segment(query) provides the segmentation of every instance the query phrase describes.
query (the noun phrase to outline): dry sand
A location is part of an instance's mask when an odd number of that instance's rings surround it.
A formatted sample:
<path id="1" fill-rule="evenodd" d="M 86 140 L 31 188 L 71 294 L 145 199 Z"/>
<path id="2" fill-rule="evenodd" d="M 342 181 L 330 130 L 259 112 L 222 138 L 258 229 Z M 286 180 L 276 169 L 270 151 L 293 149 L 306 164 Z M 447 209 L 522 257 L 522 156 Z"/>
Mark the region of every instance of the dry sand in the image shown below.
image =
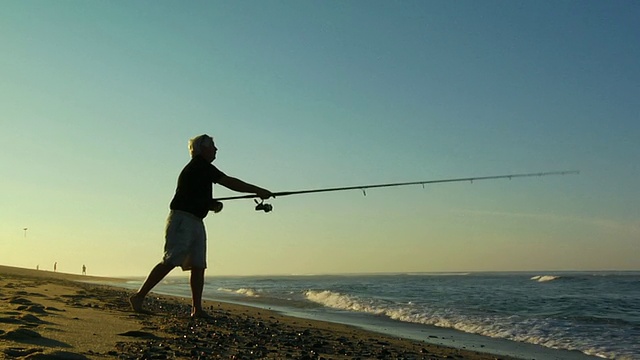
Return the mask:
<path id="1" fill-rule="evenodd" d="M 205 302 L 208 312 L 213 315 L 212 319 L 190 319 L 189 299 L 150 295 L 145 305 L 157 315 L 144 315 L 131 312 L 128 302 L 131 291 L 113 287 L 84 283 L 88 281 L 102 281 L 106 279 L 0 266 L 0 358 L 15 359 L 314 359 L 497 359 L 496 356 L 463 349 L 456 349 L 388 336 L 345 325 L 290 317 L 266 310 L 225 303 Z"/>

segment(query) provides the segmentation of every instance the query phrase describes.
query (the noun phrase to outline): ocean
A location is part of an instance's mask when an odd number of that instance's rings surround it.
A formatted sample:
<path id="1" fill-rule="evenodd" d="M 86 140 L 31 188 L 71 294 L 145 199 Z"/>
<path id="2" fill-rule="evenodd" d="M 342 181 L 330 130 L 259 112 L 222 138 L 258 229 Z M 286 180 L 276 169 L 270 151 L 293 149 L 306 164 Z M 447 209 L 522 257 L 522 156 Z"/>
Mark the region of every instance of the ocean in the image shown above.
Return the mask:
<path id="1" fill-rule="evenodd" d="M 207 277 L 204 298 L 271 309 L 293 316 L 349 324 L 384 333 L 433 343 L 531 359 L 586 359 L 594 357 L 614 359 L 640 359 L 640 272 L 580 272 L 518 273 L 432 273 L 356 275 L 221 277 Z M 158 293 L 190 297 L 188 279 L 184 277 L 168 277 L 153 290 Z M 143 279 L 133 279 L 125 285 L 134 290 Z"/>

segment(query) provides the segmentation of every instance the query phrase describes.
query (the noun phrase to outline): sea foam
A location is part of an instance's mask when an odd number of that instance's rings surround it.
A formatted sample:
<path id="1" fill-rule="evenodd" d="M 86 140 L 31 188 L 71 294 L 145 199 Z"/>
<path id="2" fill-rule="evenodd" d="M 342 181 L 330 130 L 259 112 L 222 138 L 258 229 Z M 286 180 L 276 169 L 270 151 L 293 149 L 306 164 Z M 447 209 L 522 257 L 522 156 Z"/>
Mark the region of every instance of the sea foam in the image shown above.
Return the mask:
<path id="1" fill-rule="evenodd" d="M 246 296 L 251 297 L 259 297 L 260 295 L 253 289 L 246 288 L 242 288 L 234 290 L 235 289 L 222 288 L 218 288 L 218 291 L 237 294 Z"/>
<path id="2" fill-rule="evenodd" d="M 305 297 L 310 301 L 320 304 L 324 306 L 336 309 L 346 310 L 376 314 L 383 314 L 384 310 L 379 309 L 376 307 L 360 301 L 354 297 L 330 291 L 310 291 L 305 292 Z"/>
<path id="3" fill-rule="evenodd" d="M 502 317 L 488 316 L 472 317 L 460 314 L 450 309 L 442 309 L 434 311 L 424 307 L 416 307 L 411 303 L 395 304 L 362 300 L 357 297 L 327 290 L 322 291 L 305 291 L 305 299 L 320 304 L 326 307 L 342 310 L 361 312 L 387 317 L 394 320 L 411 323 L 415 323 L 445 328 L 450 328 L 469 333 L 473 333 L 491 337 L 509 339 L 515 341 L 537 344 L 552 348 L 566 349 L 567 345 L 556 339 L 545 330 L 549 324 L 542 320 L 535 321 L 519 319 L 518 317 Z M 570 347 L 573 351 L 576 348 Z"/>
<path id="4" fill-rule="evenodd" d="M 561 278 L 560 276 L 546 275 L 539 275 L 531 277 L 531 280 L 534 280 L 540 282 L 546 282 L 556 280 Z"/>

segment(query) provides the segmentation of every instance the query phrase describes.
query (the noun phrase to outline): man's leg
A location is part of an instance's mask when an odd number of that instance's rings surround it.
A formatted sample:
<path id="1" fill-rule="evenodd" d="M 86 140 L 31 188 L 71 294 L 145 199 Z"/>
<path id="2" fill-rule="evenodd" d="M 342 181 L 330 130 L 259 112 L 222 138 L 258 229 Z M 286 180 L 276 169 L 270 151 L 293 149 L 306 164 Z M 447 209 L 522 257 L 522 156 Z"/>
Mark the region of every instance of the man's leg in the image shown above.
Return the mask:
<path id="1" fill-rule="evenodd" d="M 137 293 L 130 297 L 130 303 L 134 311 L 139 312 L 144 312 L 142 305 L 145 297 L 175 266 L 159 263 L 154 267 Z"/>
<path id="2" fill-rule="evenodd" d="M 202 307 L 202 296 L 204 284 L 204 276 L 205 268 L 195 268 L 195 267 L 191 270 L 190 283 L 192 294 L 192 305 L 191 316 L 196 317 L 206 317 L 208 316 Z"/>

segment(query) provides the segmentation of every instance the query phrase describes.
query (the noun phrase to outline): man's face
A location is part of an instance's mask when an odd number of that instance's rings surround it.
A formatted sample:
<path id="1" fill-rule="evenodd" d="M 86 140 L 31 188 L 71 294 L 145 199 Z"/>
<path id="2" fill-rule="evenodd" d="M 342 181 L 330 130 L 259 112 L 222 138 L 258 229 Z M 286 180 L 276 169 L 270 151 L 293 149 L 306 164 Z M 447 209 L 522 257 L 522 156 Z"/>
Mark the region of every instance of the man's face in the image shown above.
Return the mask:
<path id="1" fill-rule="evenodd" d="M 205 147 L 203 147 L 202 154 L 203 157 L 210 162 L 214 162 L 213 161 L 216 157 L 217 149 L 214 142 L 212 140 L 211 142 L 211 146 Z"/>

